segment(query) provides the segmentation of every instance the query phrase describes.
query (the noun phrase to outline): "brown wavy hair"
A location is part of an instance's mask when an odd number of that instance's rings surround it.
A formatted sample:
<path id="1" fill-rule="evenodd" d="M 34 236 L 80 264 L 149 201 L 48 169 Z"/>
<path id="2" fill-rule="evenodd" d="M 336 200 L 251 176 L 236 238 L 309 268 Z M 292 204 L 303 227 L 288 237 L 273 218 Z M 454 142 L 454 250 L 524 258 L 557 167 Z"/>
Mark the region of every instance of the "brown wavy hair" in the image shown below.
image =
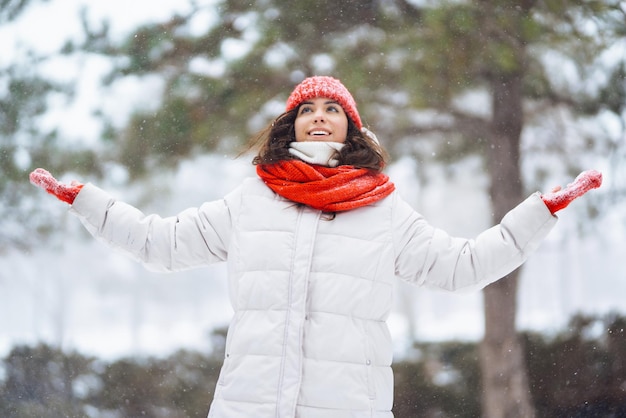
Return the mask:
<path id="1" fill-rule="evenodd" d="M 280 161 L 298 158 L 289 153 L 289 144 L 295 140 L 295 121 L 300 106 L 282 114 L 254 137 L 251 141 L 248 149 L 258 149 L 258 153 L 252 160 L 254 165 L 265 164 L 272 164 Z M 385 167 L 388 156 L 386 152 L 378 143 L 361 132 L 352 120 L 348 117 L 348 130 L 345 145 L 338 154 L 339 165 L 349 165 L 359 168 L 364 168 L 380 172 Z"/>

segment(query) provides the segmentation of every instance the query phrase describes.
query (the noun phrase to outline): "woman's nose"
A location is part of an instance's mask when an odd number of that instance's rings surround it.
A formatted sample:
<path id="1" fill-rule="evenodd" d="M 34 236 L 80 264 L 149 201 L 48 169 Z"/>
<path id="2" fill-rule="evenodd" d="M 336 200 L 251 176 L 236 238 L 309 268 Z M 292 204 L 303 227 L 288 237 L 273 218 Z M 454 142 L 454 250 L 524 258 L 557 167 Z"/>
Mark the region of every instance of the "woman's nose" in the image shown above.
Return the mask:
<path id="1" fill-rule="evenodd" d="M 324 119 L 324 115 L 322 110 L 319 110 L 315 112 L 314 117 L 314 121 L 317 122 L 322 122 L 326 119 Z"/>

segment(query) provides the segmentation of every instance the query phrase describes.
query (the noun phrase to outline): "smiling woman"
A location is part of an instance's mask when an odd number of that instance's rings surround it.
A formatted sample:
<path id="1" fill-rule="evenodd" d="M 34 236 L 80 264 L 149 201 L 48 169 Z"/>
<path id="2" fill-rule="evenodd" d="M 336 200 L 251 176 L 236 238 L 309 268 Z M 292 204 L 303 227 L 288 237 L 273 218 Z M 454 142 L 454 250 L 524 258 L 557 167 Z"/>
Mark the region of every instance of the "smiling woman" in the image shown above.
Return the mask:
<path id="1" fill-rule="evenodd" d="M 300 106 L 295 122 L 295 138 L 297 142 L 314 141 L 318 141 L 344 143 L 346 139 L 348 126 L 347 117 L 341 106 L 334 100 L 327 98 L 316 98 L 309 101 L 303 102 Z"/>
<path id="2" fill-rule="evenodd" d="M 286 111 L 276 119 L 251 142 L 251 148 L 257 147 L 261 150 L 252 162 L 258 165 L 265 165 L 297 158 L 311 164 L 319 164 L 334 167 L 338 165 L 347 165 L 380 172 L 386 165 L 387 153 L 381 146 L 374 134 L 364 128 L 353 97 L 340 81 L 331 77 L 317 76 L 307 78 L 294 89 L 287 100 Z"/>
<path id="3" fill-rule="evenodd" d="M 168 218 L 145 214 L 91 184 L 60 184 L 45 169 L 32 172 L 30 181 L 72 205 L 71 210 L 94 236 L 138 259 L 149 268 L 160 271 L 176 271 L 222 262 L 228 263 L 230 295 L 234 313 L 228 329 L 224 361 L 209 412 L 209 417 L 290 417 L 327 418 L 341 416 L 391 418 L 393 401 L 392 342 L 386 322 L 392 310 L 394 280 L 452 291 L 481 288 L 505 276 L 528 258 L 558 221 L 553 213 L 601 182 L 600 173 L 585 173 L 566 189 L 545 195 L 534 193 L 504 216 L 501 222 L 472 239 L 456 238 L 432 226 L 403 199 L 382 169 L 385 165 L 384 152 L 378 141 L 363 126 L 353 98 L 340 81 L 329 77 L 310 77 L 294 88 L 284 112 L 258 136 L 259 152 L 254 159 L 258 173 L 220 200 L 205 203 Z"/>

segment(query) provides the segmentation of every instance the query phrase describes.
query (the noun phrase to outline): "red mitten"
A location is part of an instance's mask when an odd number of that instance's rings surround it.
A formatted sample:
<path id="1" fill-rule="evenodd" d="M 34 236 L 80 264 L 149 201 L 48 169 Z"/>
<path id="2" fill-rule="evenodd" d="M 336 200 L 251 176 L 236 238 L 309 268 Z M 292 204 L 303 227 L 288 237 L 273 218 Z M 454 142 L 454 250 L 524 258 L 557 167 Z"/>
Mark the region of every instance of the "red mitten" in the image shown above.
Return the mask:
<path id="1" fill-rule="evenodd" d="M 566 186 L 566 188 L 562 190 L 558 187 L 550 193 L 544 194 L 541 197 L 544 202 L 552 214 L 566 207 L 576 198 L 583 195 L 589 190 L 600 187 L 602 183 L 602 174 L 595 170 L 587 170 L 578 175 L 574 181 Z"/>
<path id="2" fill-rule="evenodd" d="M 74 181 L 69 185 L 59 183 L 49 172 L 41 168 L 39 168 L 30 173 L 30 182 L 34 185 L 42 188 L 51 194 L 55 196 L 60 200 L 70 204 L 72 204 L 76 196 L 82 188 L 83 184 Z"/>

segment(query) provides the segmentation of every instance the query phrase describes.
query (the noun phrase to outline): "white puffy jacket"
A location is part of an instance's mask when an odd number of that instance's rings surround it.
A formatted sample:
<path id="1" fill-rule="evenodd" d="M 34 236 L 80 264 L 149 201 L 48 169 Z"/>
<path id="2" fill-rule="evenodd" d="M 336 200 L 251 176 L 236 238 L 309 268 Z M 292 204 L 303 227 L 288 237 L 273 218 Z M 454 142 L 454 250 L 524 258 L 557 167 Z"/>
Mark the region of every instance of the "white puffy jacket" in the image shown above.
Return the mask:
<path id="1" fill-rule="evenodd" d="M 390 418 L 393 399 L 392 344 L 386 323 L 392 304 L 392 283 L 395 277 L 414 283 L 452 290 L 471 287 L 482 287 L 504 276 L 520 265 L 546 235 L 556 222 L 538 194 L 534 194 L 507 214 L 500 224 L 482 233 L 474 240 L 454 238 L 431 226 L 395 192 L 374 205 L 340 213 L 333 219 L 311 208 L 296 204 L 275 194 L 258 179 L 249 179 L 223 199 L 184 211 L 175 217 L 146 216 L 132 206 L 116 201 L 103 191 L 88 183 L 77 196 L 72 209 L 94 235 L 142 260 L 149 268 L 166 271 L 179 270 L 221 261 L 228 261 L 230 296 L 235 313 L 228 331 L 225 358 L 208 417 L 298 417 L 305 418 L 380 417 Z"/>

